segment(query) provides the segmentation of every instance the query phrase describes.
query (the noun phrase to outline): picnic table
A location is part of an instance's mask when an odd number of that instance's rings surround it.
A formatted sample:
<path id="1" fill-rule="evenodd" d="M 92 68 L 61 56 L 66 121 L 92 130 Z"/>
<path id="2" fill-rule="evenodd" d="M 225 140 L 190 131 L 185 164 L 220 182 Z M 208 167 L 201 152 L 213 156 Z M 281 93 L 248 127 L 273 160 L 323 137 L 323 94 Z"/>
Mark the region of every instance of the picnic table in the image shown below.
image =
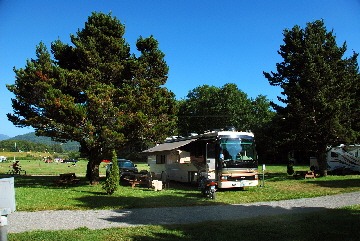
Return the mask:
<path id="1" fill-rule="evenodd" d="M 125 179 L 134 189 L 135 185 L 146 185 L 148 188 L 151 187 L 151 177 L 150 172 L 142 172 L 142 171 L 139 173 L 133 174 L 126 178 Z"/>
<path id="2" fill-rule="evenodd" d="M 300 177 L 304 179 L 309 178 L 313 178 L 315 179 L 316 177 L 314 171 L 295 171 L 294 177 L 296 178 Z"/>
<path id="3" fill-rule="evenodd" d="M 55 180 L 54 181 L 55 185 L 58 186 L 62 184 L 71 184 L 72 186 L 76 186 L 80 181 L 80 179 L 76 177 L 75 173 L 63 173 L 65 174 L 60 174 L 59 178 Z"/>

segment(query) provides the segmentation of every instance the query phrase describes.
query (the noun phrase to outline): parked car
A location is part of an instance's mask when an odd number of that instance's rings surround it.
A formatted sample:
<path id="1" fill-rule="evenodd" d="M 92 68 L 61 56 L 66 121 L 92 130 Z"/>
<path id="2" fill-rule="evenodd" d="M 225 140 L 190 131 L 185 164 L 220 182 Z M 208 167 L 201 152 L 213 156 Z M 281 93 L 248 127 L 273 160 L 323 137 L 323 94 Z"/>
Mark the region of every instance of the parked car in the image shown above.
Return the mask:
<path id="1" fill-rule="evenodd" d="M 78 162 L 78 160 L 72 159 L 66 159 L 62 161 L 64 162 L 62 163 L 74 163 Z"/>
<path id="2" fill-rule="evenodd" d="M 117 161 L 120 173 L 120 177 L 122 177 L 126 176 L 130 174 L 136 173 L 138 172 L 137 165 L 134 164 L 131 160 L 121 159 L 117 159 Z M 111 169 L 112 163 L 109 163 L 106 167 L 106 175 L 107 177 Z"/>

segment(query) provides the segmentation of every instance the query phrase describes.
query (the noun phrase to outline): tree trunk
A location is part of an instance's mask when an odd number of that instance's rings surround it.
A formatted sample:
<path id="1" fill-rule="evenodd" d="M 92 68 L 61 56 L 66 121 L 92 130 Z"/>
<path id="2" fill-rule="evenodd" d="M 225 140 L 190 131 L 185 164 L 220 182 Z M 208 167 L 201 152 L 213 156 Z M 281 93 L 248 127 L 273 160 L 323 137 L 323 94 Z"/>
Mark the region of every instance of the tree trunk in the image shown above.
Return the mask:
<path id="1" fill-rule="evenodd" d="M 99 166 L 101 162 L 101 160 L 92 160 L 90 158 L 87 167 L 87 172 L 86 176 L 89 180 L 90 181 L 90 185 L 98 185 L 99 183 Z"/>
<path id="2" fill-rule="evenodd" d="M 327 171 L 328 167 L 327 160 L 327 154 L 325 150 L 325 152 L 323 151 L 319 151 L 319 153 L 318 151 L 316 155 L 317 161 L 319 166 L 320 176 L 324 177 L 327 176 Z"/>
<path id="3" fill-rule="evenodd" d="M 288 175 L 293 175 L 294 173 L 293 164 L 294 164 L 292 160 L 291 154 L 292 153 L 288 152 L 287 157 L 287 171 Z"/>

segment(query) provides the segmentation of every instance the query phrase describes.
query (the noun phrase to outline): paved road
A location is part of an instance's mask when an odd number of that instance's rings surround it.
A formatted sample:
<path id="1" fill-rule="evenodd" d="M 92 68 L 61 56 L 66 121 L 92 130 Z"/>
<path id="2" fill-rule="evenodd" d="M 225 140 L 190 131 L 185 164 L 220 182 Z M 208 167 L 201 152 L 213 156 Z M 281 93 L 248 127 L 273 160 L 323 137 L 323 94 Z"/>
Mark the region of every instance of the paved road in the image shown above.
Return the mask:
<path id="1" fill-rule="evenodd" d="M 298 199 L 281 201 L 263 202 L 244 204 L 213 206 L 175 207 L 163 208 L 104 210 L 72 211 L 67 210 L 61 211 L 18 212 L 8 215 L 8 224 L 7 229 L 9 233 L 16 233 L 34 230 L 51 230 L 74 229 L 81 227 L 87 227 L 90 229 L 101 229 L 115 227 L 128 227 L 140 225 L 156 225 L 171 224 L 192 223 L 210 220 L 227 220 L 243 218 L 248 218 L 263 215 L 270 215 L 294 213 L 309 212 L 360 204 L 360 192 L 349 193 L 313 198 Z"/>

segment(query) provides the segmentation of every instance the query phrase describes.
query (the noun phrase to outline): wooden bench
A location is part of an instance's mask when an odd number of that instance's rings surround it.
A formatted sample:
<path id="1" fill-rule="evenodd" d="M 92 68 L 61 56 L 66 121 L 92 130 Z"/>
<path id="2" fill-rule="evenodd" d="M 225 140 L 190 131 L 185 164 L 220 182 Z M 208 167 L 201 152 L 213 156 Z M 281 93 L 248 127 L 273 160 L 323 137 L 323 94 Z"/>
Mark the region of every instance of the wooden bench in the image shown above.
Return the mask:
<path id="1" fill-rule="evenodd" d="M 309 178 L 314 178 L 314 179 L 316 178 L 315 175 L 314 171 L 296 171 L 294 175 L 295 179 L 296 178 L 300 177 L 304 179 Z"/>
<path id="2" fill-rule="evenodd" d="M 76 186 L 80 181 L 81 180 L 76 177 L 75 173 L 63 173 L 65 174 L 60 174 L 59 178 L 55 180 L 54 181 L 55 185 L 58 186 L 62 184 L 71 184 L 72 186 Z"/>

